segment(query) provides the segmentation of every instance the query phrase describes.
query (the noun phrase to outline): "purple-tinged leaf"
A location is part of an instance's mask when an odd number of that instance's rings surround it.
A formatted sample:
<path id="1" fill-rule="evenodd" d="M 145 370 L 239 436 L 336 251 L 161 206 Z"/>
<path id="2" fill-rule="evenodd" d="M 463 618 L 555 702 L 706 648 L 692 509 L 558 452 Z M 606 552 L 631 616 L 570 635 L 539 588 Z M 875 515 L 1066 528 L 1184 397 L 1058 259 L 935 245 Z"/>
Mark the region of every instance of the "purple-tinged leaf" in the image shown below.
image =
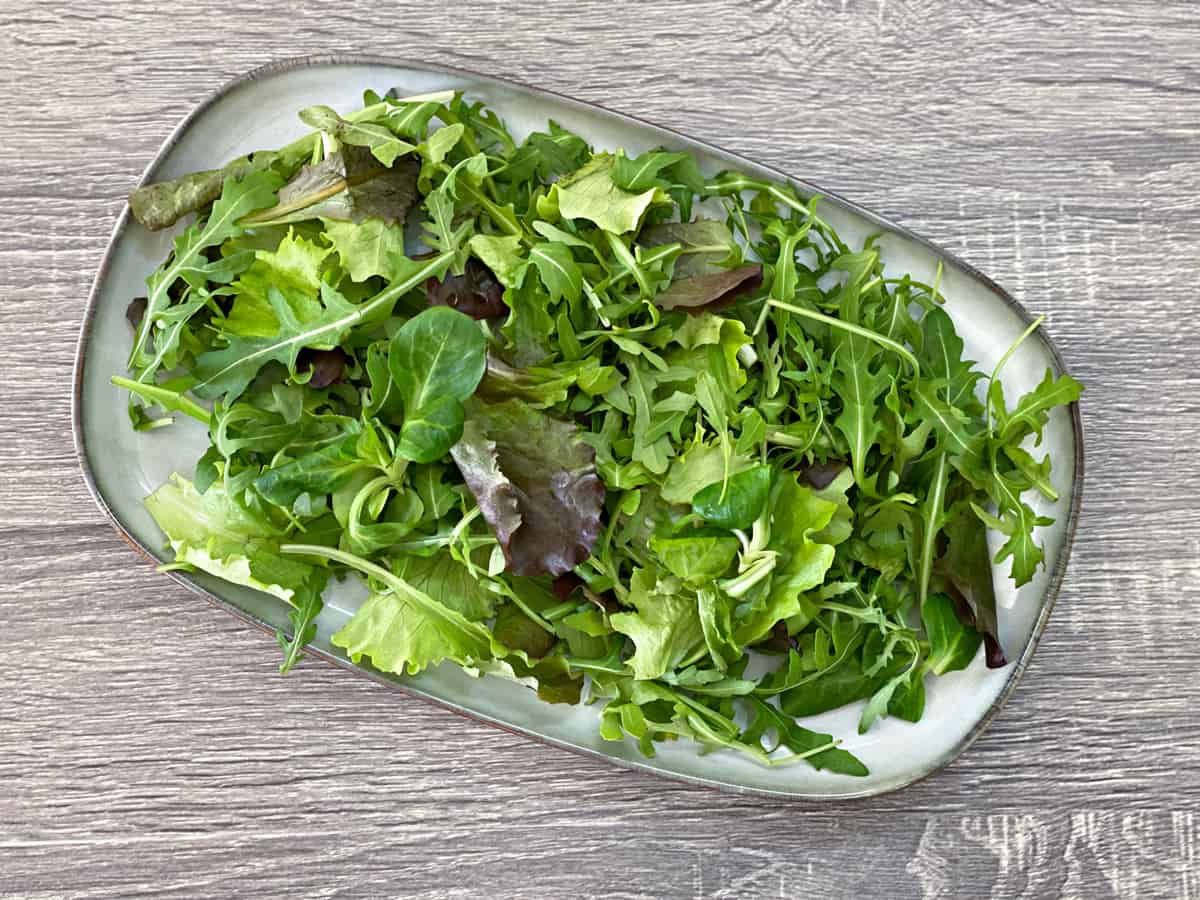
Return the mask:
<path id="1" fill-rule="evenodd" d="M 461 440 L 450 451 L 506 555 L 509 570 L 518 575 L 562 575 L 586 560 L 600 534 L 605 489 L 595 470 L 595 449 L 583 442 L 577 426 L 551 417 L 516 399 L 496 404 L 472 403 Z"/>
<path id="2" fill-rule="evenodd" d="M 450 275 L 440 280 L 432 278 L 426 281 L 425 285 L 429 306 L 448 306 L 477 320 L 493 318 L 507 314 L 508 308 L 503 299 L 504 288 L 486 265 L 473 257 L 466 262 L 464 273 L 460 275 Z"/>
<path id="3" fill-rule="evenodd" d="M 654 303 L 660 308 L 667 311 L 681 309 L 693 315 L 720 310 L 730 305 L 743 296 L 753 293 L 761 287 L 763 279 L 761 264 L 749 264 L 732 269 L 700 275 L 675 281 L 665 290 L 654 297 Z"/>

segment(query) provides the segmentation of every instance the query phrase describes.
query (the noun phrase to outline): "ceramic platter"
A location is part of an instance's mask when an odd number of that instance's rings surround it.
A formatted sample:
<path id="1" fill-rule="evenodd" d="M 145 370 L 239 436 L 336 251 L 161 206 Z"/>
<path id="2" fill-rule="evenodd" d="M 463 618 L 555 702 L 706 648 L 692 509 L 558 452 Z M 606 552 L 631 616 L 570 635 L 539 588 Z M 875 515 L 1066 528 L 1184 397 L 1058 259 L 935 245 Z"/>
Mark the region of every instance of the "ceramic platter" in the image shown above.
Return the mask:
<path id="1" fill-rule="evenodd" d="M 925 716 L 916 725 L 890 717 L 858 736 L 859 704 L 805 720 L 804 725 L 836 736 L 871 769 L 869 778 L 852 778 L 797 765 L 768 769 L 728 750 L 701 755 L 690 745 L 662 746 L 656 759 L 644 759 L 632 743 L 609 743 L 599 737 L 597 707 L 546 705 L 525 687 L 495 678 L 475 679 L 448 663 L 414 677 L 394 677 L 351 662 L 329 641 L 366 594 L 347 583 L 330 588 L 311 652 L 353 672 L 472 717 L 562 747 L 663 776 L 724 789 L 788 797 L 829 800 L 877 794 L 904 786 L 951 762 L 977 737 L 1013 690 L 1045 626 L 1064 573 L 1079 506 L 1082 481 L 1082 437 L 1077 407 L 1053 412 L 1043 444 L 1052 455 L 1059 503 L 1035 507 L 1056 520 L 1038 534 L 1045 545 L 1046 564 L 1031 583 L 1016 591 L 1003 573 L 995 573 L 1002 641 L 1012 662 L 1004 669 L 987 670 L 980 654 L 969 668 L 929 681 Z M 696 140 L 596 106 L 489 77 L 412 62 L 340 56 L 294 60 L 260 69 L 220 89 L 180 124 L 143 175 L 146 183 L 214 167 L 250 151 L 283 145 L 304 133 L 296 111 L 321 102 L 344 112 L 360 107 L 363 89 L 396 90 L 402 96 L 447 89 L 462 90 L 492 107 L 520 139 L 552 118 L 602 149 L 624 148 L 630 155 L 659 146 L 692 152 L 707 172 L 730 168 L 795 184 L 801 195 L 823 194 L 822 214 L 852 246 L 873 232 L 882 232 L 881 250 L 890 275 L 907 273 L 930 283 L 940 260 L 944 267 L 942 290 L 970 357 L 986 372 L 1029 324 L 1030 316 L 1009 294 L 964 262 L 901 227 L 814 186 Z M 190 420 L 144 434 L 129 428 L 124 395 L 108 379 L 123 370 L 132 337 L 124 310 L 171 247 L 172 231 L 151 233 L 134 223 L 127 210 L 120 217 L 92 290 L 80 341 L 75 374 L 74 421 L 77 447 L 87 482 L 98 504 L 132 543 L 151 558 L 164 562 L 164 539 L 141 503 L 175 469 L 188 476 L 208 442 L 203 427 Z M 285 604 L 274 597 L 228 584 L 206 575 L 172 572 L 169 576 L 246 621 L 271 630 L 287 625 Z M 1034 388 L 1048 367 L 1062 373 L 1062 362 L 1044 330 L 1027 340 L 1002 373 L 1009 397 Z"/>

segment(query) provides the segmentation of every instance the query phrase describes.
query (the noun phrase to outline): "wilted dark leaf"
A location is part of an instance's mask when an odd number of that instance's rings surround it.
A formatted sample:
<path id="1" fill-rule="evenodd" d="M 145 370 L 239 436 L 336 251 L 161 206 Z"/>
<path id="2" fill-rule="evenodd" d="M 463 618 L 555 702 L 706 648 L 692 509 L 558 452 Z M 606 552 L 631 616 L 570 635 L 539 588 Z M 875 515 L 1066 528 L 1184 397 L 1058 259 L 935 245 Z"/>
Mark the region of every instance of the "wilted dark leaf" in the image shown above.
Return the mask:
<path id="1" fill-rule="evenodd" d="M 809 485 L 820 491 L 829 486 L 845 467 L 845 462 L 837 460 L 821 463 L 814 463 L 801 471 L 801 475 Z"/>
<path id="2" fill-rule="evenodd" d="M 559 600 L 565 601 L 577 590 L 583 587 L 585 583 L 580 577 L 572 572 L 567 572 L 556 577 L 552 584 L 552 589 Z"/>
<path id="3" fill-rule="evenodd" d="M 307 383 L 310 388 L 322 389 L 341 381 L 347 360 L 345 354 L 339 349 L 323 350 L 308 348 L 302 350 L 298 358 L 297 370 L 302 373 L 311 369 L 312 374 Z"/>
<path id="4" fill-rule="evenodd" d="M 128 305 L 126 311 L 126 317 L 130 324 L 135 330 L 138 329 L 144 316 L 148 302 L 148 298 L 143 296 L 135 298 Z"/>
<path id="5" fill-rule="evenodd" d="M 467 260 L 463 274 L 448 276 L 441 280 L 431 278 L 424 283 L 429 304 L 448 306 L 477 320 L 498 317 L 507 313 L 508 309 L 503 299 L 504 288 L 485 264 L 472 257 Z"/>
<path id="6" fill-rule="evenodd" d="M 754 292 L 763 284 L 762 268 L 760 264 L 750 264 L 727 270 L 676 280 L 664 291 L 654 297 L 655 304 L 664 310 L 682 309 L 693 315 L 703 312 L 714 312 L 729 306 L 739 298 Z"/>
<path id="7" fill-rule="evenodd" d="M 360 223 L 368 219 L 379 219 L 388 223 L 403 222 L 417 195 L 416 184 L 419 166 L 414 159 L 398 159 L 392 167 L 383 166 L 365 147 L 344 146 L 341 150 L 331 154 L 319 163 L 306 165 L 279 191 L 277 205 L 250 216 L 246 224 L 281 224 L 319 218 Z"/>

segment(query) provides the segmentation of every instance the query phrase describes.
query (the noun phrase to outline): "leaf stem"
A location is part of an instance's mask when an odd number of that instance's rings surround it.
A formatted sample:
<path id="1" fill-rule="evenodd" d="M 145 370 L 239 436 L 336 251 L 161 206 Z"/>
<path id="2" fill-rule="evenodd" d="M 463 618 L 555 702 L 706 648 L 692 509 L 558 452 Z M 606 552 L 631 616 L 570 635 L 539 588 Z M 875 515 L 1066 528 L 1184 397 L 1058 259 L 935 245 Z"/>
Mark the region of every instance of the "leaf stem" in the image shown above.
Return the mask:
<path id="1" fill-rule="evenodd" d="M 919 364 L 915 356 L 900 343 L 864 327 L 830 316 L 770 298 L 768 304 L 799 316 L 823 323 L 831 327 L 851 333 L 872 341 L 900 355 L 912 368 L 914 375 L 919 375 Z"/>

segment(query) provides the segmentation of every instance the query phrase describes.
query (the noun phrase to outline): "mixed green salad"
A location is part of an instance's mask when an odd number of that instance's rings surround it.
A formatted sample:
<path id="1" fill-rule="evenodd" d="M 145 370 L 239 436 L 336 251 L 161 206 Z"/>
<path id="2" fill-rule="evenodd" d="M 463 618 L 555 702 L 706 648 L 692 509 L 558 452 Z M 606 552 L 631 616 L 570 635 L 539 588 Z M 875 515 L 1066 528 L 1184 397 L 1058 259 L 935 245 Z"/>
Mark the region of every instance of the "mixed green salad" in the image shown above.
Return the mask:
<path id="1" fill-rule="evenodd" d="M 686 152 L 602 153 L 555 123 L 518 141 L 491 110 L 456 93 L 398 99 L 367 93 L 363 108 L 346 116 L 320 105 L 299 113 L 311 132 L 288 146 L 134 192 L 130 207 L 143 226 L 158 230 L 196 213 L 128 313 L 134 332 L 124 388 L 134 429 L 160 429 L 181 414 L 202 422 L 211 438 L 190 479 L 176 473 L 145 501 L 175 554 L 169 568 L 201 570 L 275 595 L 291 605 L 292 635 L 279 634 L 286 672 L 302 655 L 331 579 L 358 573 L 370 594 L 331 642 L 386 673 L 411 674 L 444 662 L 529 685 L 548 703 L 602 703 L 600 730 L 606 740 L 634 739 L 649 756 L 664 739 L 739 750 L 768 765 L 798 761 L 845 775 L 867 774 L 859 759 L 796 720 L 864 699 L 860 732 L 885 714 L 916 722 L 923 714 L 926 678 L 966 667 L 982 648 L 988 666 L 1003 666 L 991 565 L 1025 585 L 1044 560 L 1034 530 L 1050 522 L 1026 502 L 1034 492 L 1055 501 L 1050 457 L 1034 452 L 1051 409 L 1079 398 L 1080 383 L 1048 371 L 1038 388 L 1010 403 L 997 377 L 976 372 L 934 283 L 886 274 L 875 237 L 851 247 L 793 187 L 730 171 L 704 173 Z M 994 561 L 988 551 L 988 527 L 1004 538 Z"/>

